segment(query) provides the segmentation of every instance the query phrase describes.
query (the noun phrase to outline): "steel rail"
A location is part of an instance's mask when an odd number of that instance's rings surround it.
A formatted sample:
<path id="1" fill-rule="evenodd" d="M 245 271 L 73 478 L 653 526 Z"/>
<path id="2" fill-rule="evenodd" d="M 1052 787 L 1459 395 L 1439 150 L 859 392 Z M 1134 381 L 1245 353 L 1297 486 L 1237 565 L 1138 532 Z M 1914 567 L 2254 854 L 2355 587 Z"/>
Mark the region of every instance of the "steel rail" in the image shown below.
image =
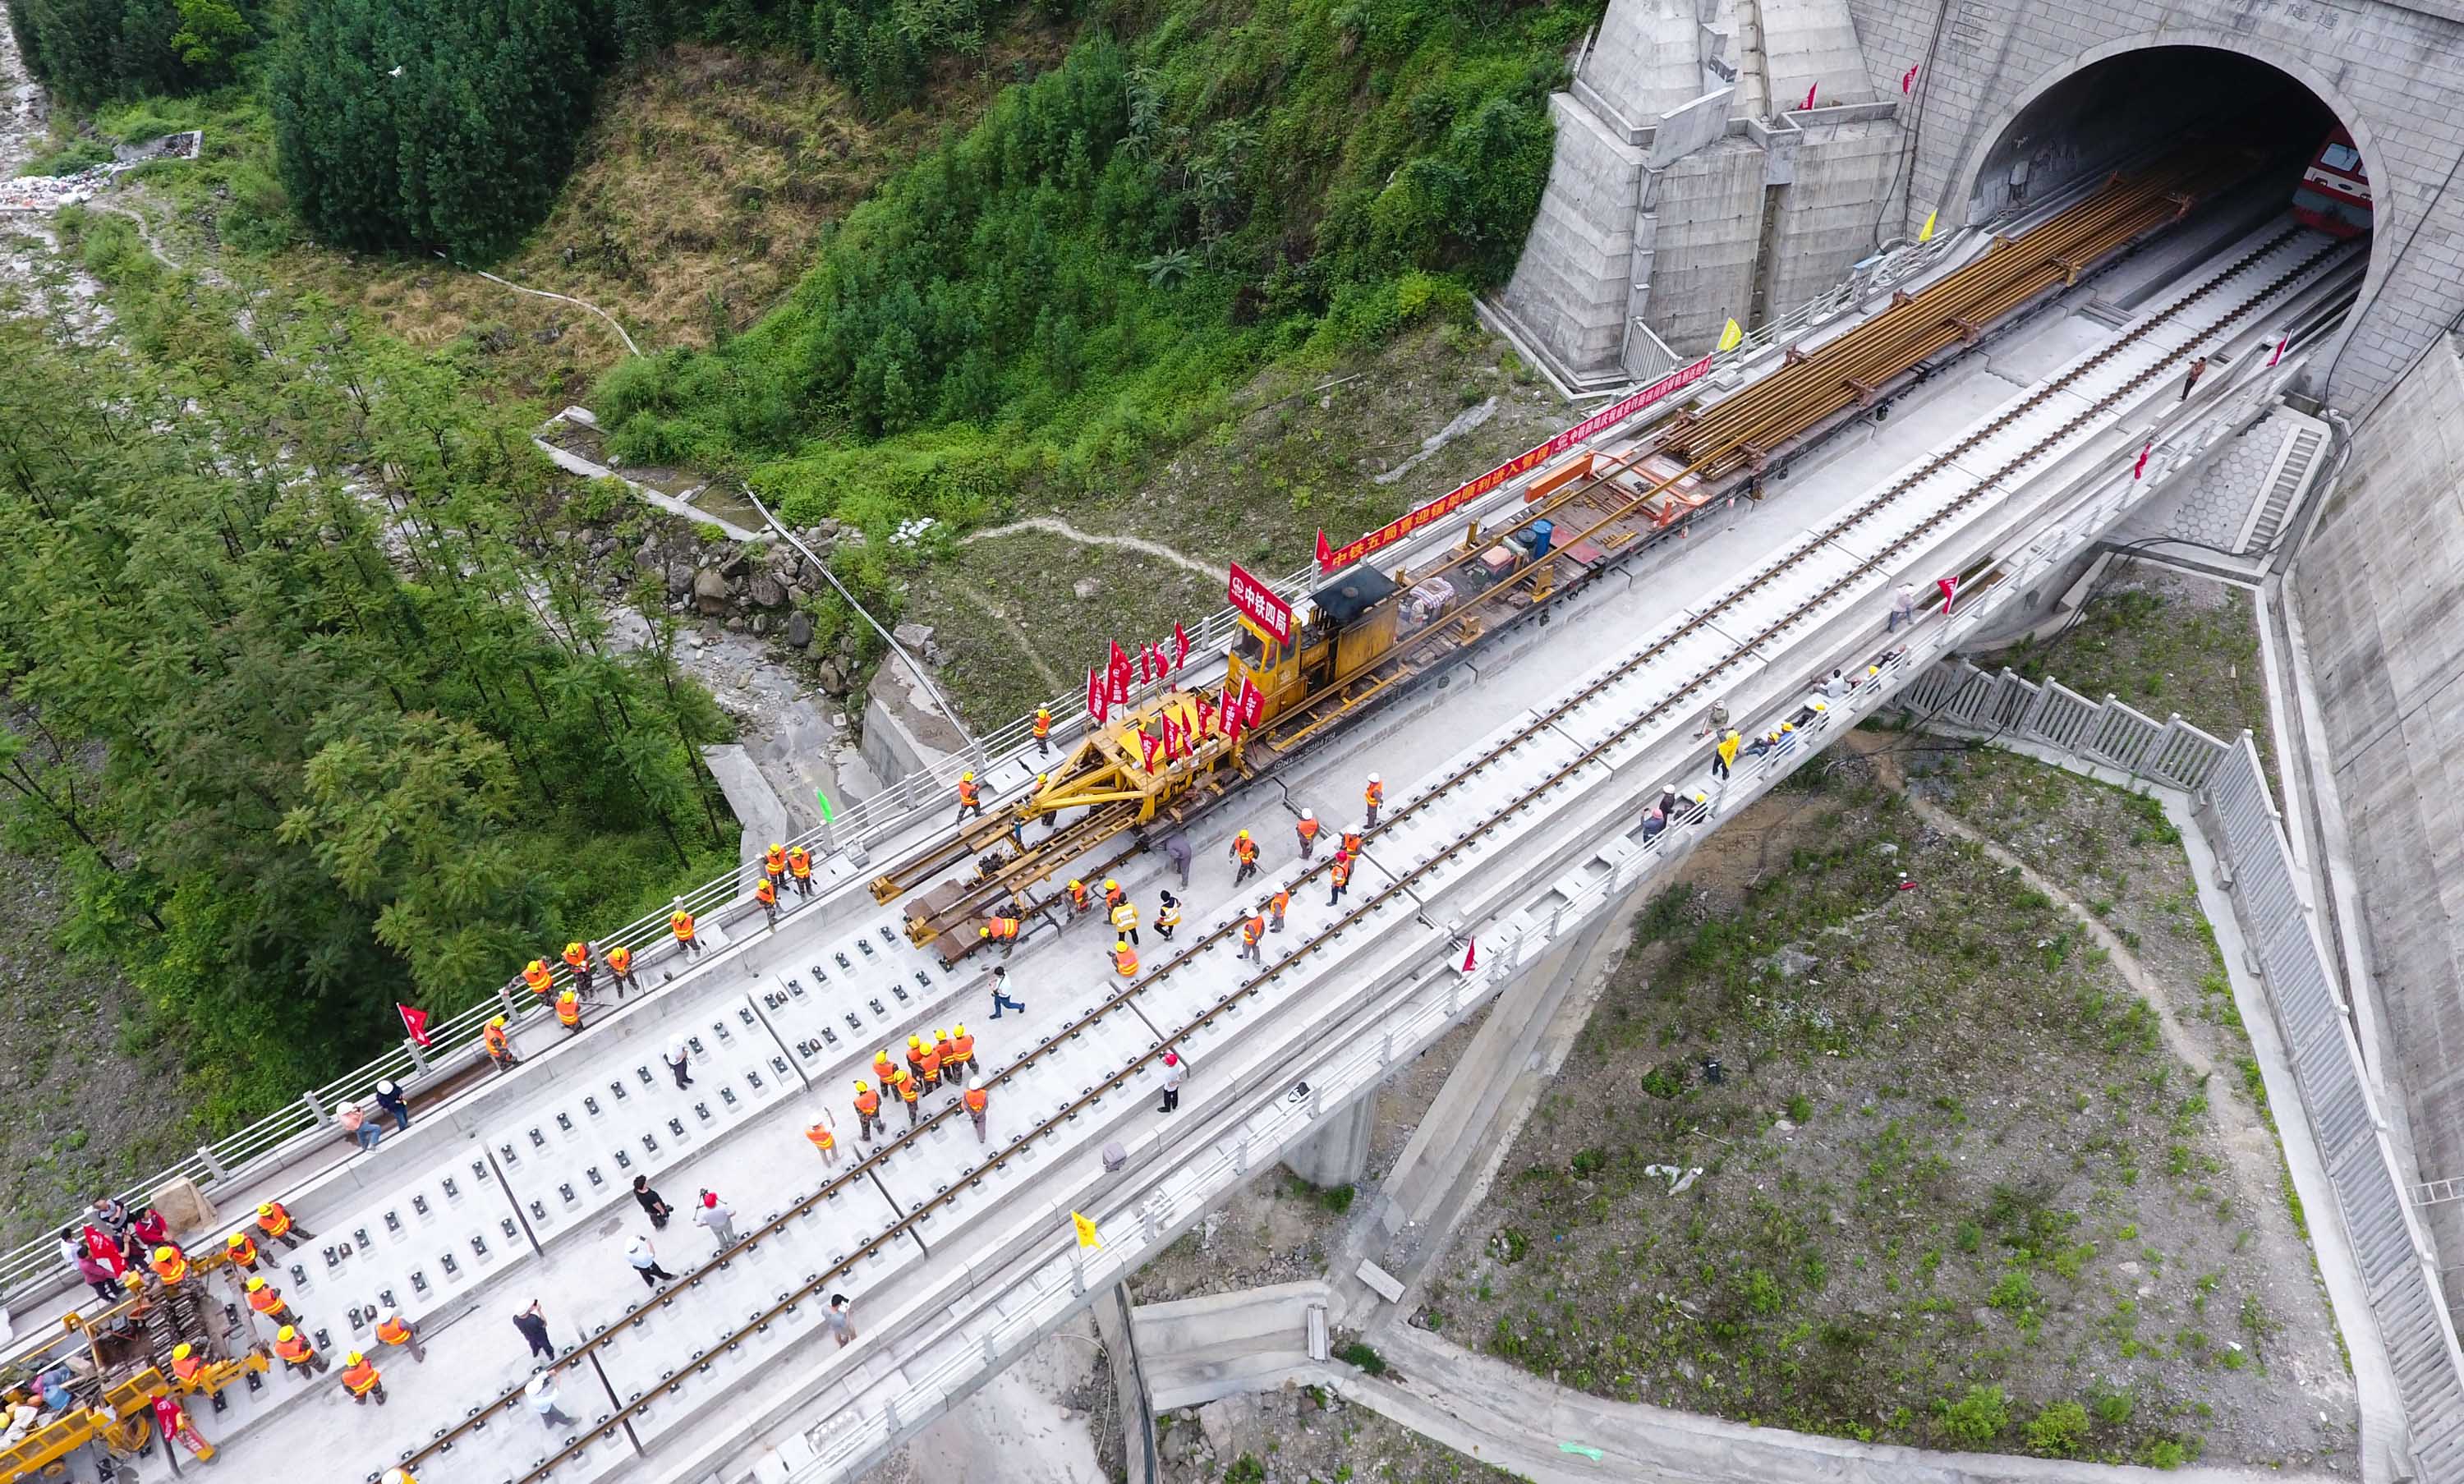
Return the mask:
<path id="1" fill-rule="evenodd" d="M 990 1171 L 1119 1088 L 1165 1054 L 1409 888 L 1473 841 L 1513 818 L 1651 719 L 1681 710 L 1720 673 L 1791 628 L 1980 499 L 2044 451 L 2189 354 L 2189 344 L 2167 354 L 2004 463 L 1869 558 L 1864 558 L 1743 641 L 1730 641 L 1727 659 L 1703 670 L 1625 725 L 1468 828 L 1427 861 L 1398 876 L 1193 1020 L 991 1156 L 969 1176 L 889 1224 L 861 1247 L 693 1358 L 742 1342 L 853 1270 L 858 1261 L 914 1230 Z M 1373 840 L 1441 802 L 1454 789 L 1495 763 L 1782 577 L 1884 510 L 1964 451 L 2212 292 L 2294 234 L 2288 230 L 2244 255 L 1978 431 L 1827 525 L 1820 533 L 1478 756 L 1367 831 Z M 931 1115 L 686 1277 L 685 1283 L 748 1251 L 878 1168 L 961 1110 L 956 1102 Z M 1232 933 L 1237 925 L 1230 921 L 1198 938 L 1143 980 L 1133 983 L 979 1085 L 997 1086 L 1132 1001 Z M 697 1370 L 692 1364 L 639 1394 L 519 1477 L 517 1484 L 541 1484 L 598 1437 L 611 1435 Z M 2203 333 L 2203 338 L 2225 331 L 2344 246 L 2331 241 L 2261 287 Z M 515 1388 L 402 1458 L 401 1467 L 415 1468 L 521 1401 L 523 1391 Z M 565 1356 L 568 1364 L 673 1303 L 673 1289 L 605 1326 Z M 1331 868 L 1331 859 L 1304 871 L 1295 884 L 1310 884 Z"/>

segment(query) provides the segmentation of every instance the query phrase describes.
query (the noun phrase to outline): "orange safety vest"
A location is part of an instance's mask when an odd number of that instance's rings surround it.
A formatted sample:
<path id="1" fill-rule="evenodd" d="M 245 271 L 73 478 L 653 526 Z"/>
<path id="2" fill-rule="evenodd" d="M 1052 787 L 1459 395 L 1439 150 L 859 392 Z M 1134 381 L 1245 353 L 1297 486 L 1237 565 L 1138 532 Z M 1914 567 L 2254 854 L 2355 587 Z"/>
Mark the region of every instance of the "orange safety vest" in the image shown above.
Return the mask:
<path id="1" fill-rule="evenodd" d="M 1254 861 L 1257 855 L 1257 846 L 1253 839 L 1240 839 L 1235 841 L 1235 852 L 1242 862 L 1246 863 Z"/>
<path id="2" fill-rule="evenodd" d="M 175 1250 L 170 1260 L 149 1259 L 149 1266 L 159 1278 L 167 1286 L 176 1284 L 184 1279 L 189 1272 L 189 1264 L 184 1256 Z"/>
<path id="3" fill-rule="evenodd" d="M 1313 840 L 1319 833 L 1320 822 L 1313 818 L 1297 821 L 1295 826 L 1298 837 L 1304 841 Z"/>
<path id="4" fill-rule="evenodd" d="M 854 1097 L 854 1106 L 861 1115 L 868 1118 L 877 1113 L 879 1106 L 879 1096 L 869 1088 Z"/>
<path id="5" fill-rule="evenodd" d="M 560 994 L 555 1006 L 556 1015 L 560 1023 L 570 1028 L 580 1026 L 582 1015 L 582 1005 L 577 995 L 572 991 L 568 990 Z"/>
<path id="6" fill-rule="evenodd" d="M 304 1363 L 314 1354 L 312 1348 L 304 1339 L 296 1336 L 288 1342 L 277 1339 L 274 1347 L 275 1355 L 286 1362 Z"/>
<path id="7" fill-rule="evenodd" d="M 1285 914 L 1289 903 L 1290 898 L 1288 890 L 1279 889 L 1270 900 L 1270 906 L 1277 918 Z"/>
<path id="8" fill-rule="evenodd" d="M 1243 922 L 1243 931 L 1244 944 L 1253 945 L 1257 943 L 1265 927 L 1265 921 L 1264 917 L 1253 914 Z"/>
<path id="9" fill-rule="evenodd" d="M 786 866 L 786 856 L 783 849 L 774 847 L 765 853 L 765 869 L 774 876 L 782 873 Z"/>
<path id="10" fill-rule="evenodd" d="M 694 937 L 694 920 L 692 914 L 681 911 L 671 914 L 671 931 L 679 943 L 691 943 Z"/>
<path id="11" fill-rule="evenodd" d="M 824 1124 L 816 1124 L 805 1130 L 805 1135 L 818 1150 L 826 1151 L 834 1147 L 835 1140 L 830 1130 Z"/>
<path id="12" fill-rule="evenodd" d="M 253 1264 L 258 1257 L 253 1243 L 243 1233 L 234 1233 L 239 1238 L 236 1244 L 226 1242 L 226 1252 L 233 1262 L 243 1264 Z"/>
<path id="13" fill-rule="evenodd" d="M 583 968 L 589 961 L 588 946 L 578 943 L 568 946 L 561 956 L 567 965 L 577 970 Z"/>
<path id="14" fill-rule="evenodd" d="M 1134 949 L 1122 945 L 1116 947 L 1113 956 L 1117 971 L 1124 977 L 1133 977 L 1139 969 L 1138 959 Z"/>
<path id="15" fill-rule="evenodd" d="M 887 1051 L 877 1053 L 873 1067 L 877 1080 L 885 1084 L 892 1083 L 895 1080 L 896 1064 L 889 1056 Z"/>
<path id="16" fill-rule="evenodd" d="M 802 846 L 792 848 L 788 853 L 787 860 L 792 876 L 800 880 L 807 879 L 810 873 L 811 860 L 809 853 Z"/>
<path id="17" fill-rule="evenodd" d="M 1050 730 L 1051 720 L 1048 710 L 1040 709 L 1035 717 L 1033 727 L 1033 734 L 1038 740 L 1047 737 Z"/>
<path id="18" fill-rule="evenodd" d="M 267 1202 L 270 1213 L 261 1211 L 255 1219 L 255 1223 L 261 1232 L 270 1237 L 279 1238 L 291 1228 L 292 1220 L 285 1207 L 279 1202 Z"/>
<path id="19" fill-rule="evenodd" d="M 173 1371 L 177 1379 L 184 1383 L 193 1382 L 202 1369 L 202 1363 L 193 1355 L 177 1359 L 173 1362 Z"/>
<path id="20" fill-rule="evenodd" d="M 1332 866 L 1331 877 L 1334 885 L 1340 887 L 1348 885 L 1353 872 L 1353 864 L 1350 856 L 1338 856 Z"/>
<path id="21" fill-rule="evenodd" d="M 971 780 L 961 780 L 957 785 L 957 792 L 960 802 L 965 805 L 973 805 L 979 803 L 979 786 Z"/>
<path id="22" fill-rule="evenodd" d="M 269 1315 L 285 1307 L 285 1302 L 279 1291 L 269 1284 L 264 1287 L 250 1291 L 248 1295 L 249 1305 L 253 1311 L 262 1315 Z"/>
<path id="23" fill-rule="evenodd" d="M 1362 840 L 1361 833 L 1354 831 L 1346 831 L 1341 840 L 1342 848 L 1347 854 L 1357 855 L 1361 849 Z"/>
<path id="24" fill-rule="evenodd" d="M 354 1396 L 364 1395 L 378 1386 L 381 1374 L 372 1364 L 363 1359 L 359 1364 L 347 1367 L 341 1374 L 341 1382 Z"/>
<path id="25" fill-rule="evenodd" d="M 610 949 L 606 955 L 607 962 L 612 971 L 619 974 L 628 972 L 630 966 L 630 953 L 628 949 L 620 945 Z"/>
<path id="26" fill-rule="evenodd" d="M 962 1096 L 963 1104 L 972 1112 L 979 1113 L 985 1110 L 988 1103 L 988 1096 L 984 1088 L 979 1087 L 969 1087 Z"/>
<path id="27" fill-rule="evenodd" d="M 1089 904 L 1089 889 L 1081 882 L 1073 881 L 1068 884 L 1067 889 L 1074 907 L 1083 911 Z"/>
<path id="28" fill-rule="evenodd" d="M 757 884 L 755 894 L 759 902 L 765 906 L 776 905 L 776 893 L 774 884 L 765 877 Z"/>
<path id="29" fill-rule="evenodd" d="M 1369 783 L 1364 790 L 1364 800 L 1367 805 L 1374 808 L 1382 804 L 1383 798 L 1382 783 Z"/>
<path id="30" fill-rule="evenodd" d="M 896 1080 L 895 1085 L 903 1100 L 910 1103 L 915 1102 L 920 1095 L 916 1079 L 911 1076 L 901 1075 Z"/>
<path id="31" fill-rule="evenodd" d="M 958 1059 L 956 1055 L 954 1043 L 946 1035 L 935 1039 L 935 1052 L 940 1065 L 945 1068 L 951 1065 Z"/>
<path id="32" fill-rule="evenodd" d="M 940 1058 L 935 1049 L 927 1047 L 919 1055 L 910 1058 L 919 1077 L 928 1080 L 936 1079 L 940 1068 Z"/>
<path id="33" fill-rule="evenodd" d="M 521 975 L 526 984 L 537 993 L 544 995 L 550 991 L 552 984 L 552 975 L 542 961 L 535 960 L 522 968 Z"/>
<path id="34" fill-rule="evenodd" d="M 493 1054 L 502 1054 L 509 1050 L 509 1040 L 507 1031 L 491 1023 L 483 1029 L 483 1039 L 489 1051 Z M 277 1233 L 270 1233 L 269 1234 L 280 1234 Z"/>
<path id="35" fill-rule="evenodd" d="M 1015 939 L 1018 935 L 1022 925 L 1018 918 L 995 917 L 988 921 L 989 936 L 994 941 L 1006 941 Z"/>
<path id="36" fill-rule="evenodd" d="M 950 1043 L 951 1050 L 943 1055 L 945 1063 L 963 1063 L 971 1060 L 975 1040 L 971 1034 L 955 1037 Z"/>
<path id="37" fill-rule="evenodd" d="M 412 1332 L 408 1324 L 401 1320 L 398 1316 L 389 1315 L 377 1325 L 375 1333 L 381 1342 L 391 1344 L 406 1344 L 411 1338 Z"/>

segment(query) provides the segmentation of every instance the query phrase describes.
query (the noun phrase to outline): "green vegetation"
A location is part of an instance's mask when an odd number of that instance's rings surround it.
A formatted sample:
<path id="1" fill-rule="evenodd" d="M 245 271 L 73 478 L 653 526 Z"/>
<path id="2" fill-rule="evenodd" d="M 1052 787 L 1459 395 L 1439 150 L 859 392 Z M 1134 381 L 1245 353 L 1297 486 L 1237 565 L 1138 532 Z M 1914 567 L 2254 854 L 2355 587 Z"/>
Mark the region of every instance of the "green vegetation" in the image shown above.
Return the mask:
<path id="1" fill-rule="evenodd" d="M 111 284 L 123 344 L 90 350 L 62 345 L 28 319 L 0 322 L 10 374 L 0 391 L 10 471 L 0 508 L 18 543 L 14 578 L 0 591 L 0 671 L 11 701 L 0 737 L 10 846 L 57 862 L 66 885 L 64 941 L 121 966 L 144 997 L 150 1034 L 181 1043 L 200 1082 L 191 1101 L 209 1125 L 264 1110 L 399 1036 L 395 1001 L 455 1009 L 546 946 L 631 918 L 727 860 L 719 805 L 695 751 L 724 733 L 715 708 L 666 663 L 666 645 L 617 655 L 584 575 L 543 527 L 562 491 L 510 421 L 467 396 L 453 373 L 318 303 L 240 305 L 192 281 L 168 282 L 119 218 L 64 216 L 84 263 Z"/>
<path id="2" fill-rule="evenodd" d="M 28 69 L 65 102 L 79 106 L 135 93 L 176 93 L 218 80 L 249 25 L 227 0 L 11 0 L 9 21 Z"/>
<path id="3" fill-rule="evenodd" d="M 1562 78 L 1560 53 L 1596 14 L 1596 6 L 1257 0 L 1236 19 L 1177 0 L 1108 12 L 1057 71 L 1003 95 L 981 123 L 898 177 L 849 216 L 786 305 L 721 348 L 627 362 L 603 382 L 594 404 L 628 459 L 740 469 L 800 522 L 833 515 L 876 535 L 918 513 L 962 528 L 999 515 L 1026 483 L 1065 495 L 1124 485 L 1155 444 L 1181 441 L 1223 416 L 1225 393 L 1265 361 L 1379 342 L 1414 319 L 1464 314 L 1467 291 L 1497 282 L 1511 264 L 1546 178 L 1551 140 L 1545 97 Z"/>
<path id="4" fill-rule="evenodd" d="M 1383 1376 L 1388 1368 L 1387 1364 L 1379 1353 L 1364 1342 L 1353 1341 L 1338 1348 L 1334 1353 L 1336 1358 L 1371 1376 Z"/>

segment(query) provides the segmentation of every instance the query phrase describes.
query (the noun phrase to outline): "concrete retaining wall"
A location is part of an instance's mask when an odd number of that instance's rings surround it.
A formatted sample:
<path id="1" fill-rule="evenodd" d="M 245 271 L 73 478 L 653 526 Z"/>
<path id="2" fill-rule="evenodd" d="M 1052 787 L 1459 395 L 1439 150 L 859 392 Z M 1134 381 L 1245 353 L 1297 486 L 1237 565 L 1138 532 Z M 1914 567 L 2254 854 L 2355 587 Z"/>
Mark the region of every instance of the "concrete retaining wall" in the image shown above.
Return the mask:
<path id="1" fill-rule="evenodd" d="M 1775 312 L 1789 309 L 1829 289 L 1875 248 L 1882 194 L 1897 164 L 1906 136 L 1899 123 L 1889 119 L 1807 126 L 1795 152 L 1794 178 L 1780 203 L 1771 243 L 1775 257 L 1769 269 L 1768 303 Z"/>
<path id="2" fill-rule="evenodd" d="M 1646 323 L 1681 356 L 1699 353 L 1712 345 L 1727 316 L 1746 317 L 1759 236 L 1765 164 L 1763 152 L 1741 138 L 1728 137 L 1675 164 L 1659 177 L 1653 208 L 1657 219 L 1656 249 Z"/>

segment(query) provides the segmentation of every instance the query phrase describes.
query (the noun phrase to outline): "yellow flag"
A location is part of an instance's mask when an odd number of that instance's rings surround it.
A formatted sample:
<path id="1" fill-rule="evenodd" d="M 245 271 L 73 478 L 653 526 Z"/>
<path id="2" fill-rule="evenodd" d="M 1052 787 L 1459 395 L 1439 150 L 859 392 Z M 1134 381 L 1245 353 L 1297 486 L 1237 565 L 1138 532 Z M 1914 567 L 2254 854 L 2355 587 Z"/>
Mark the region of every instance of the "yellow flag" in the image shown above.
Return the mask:
<path id="1" fill-rule="evenodd" d="M 1717 351 L 1724 352 L 1733 350 L 1742 342 L 1743 332 L 1735 317 L 1728 317 L 1717 342 Z"/>
<path id="2" fill-rule="evenodd" d="M 1918 239 L 1919 244 L 1928 242 L 1934 233 L 1939 213 L 1938 209 L 1930 211 L 1922 228 Z"/>
<path id="3" fill-rule="evenodd" d="M 1071 1216 L 1079 1245 L 1083 1248 L 1100 1247 L 1102 1243 L 1098 1233 L 1097 1225 L 1093 1220 L 1073 1211 Z"/>

